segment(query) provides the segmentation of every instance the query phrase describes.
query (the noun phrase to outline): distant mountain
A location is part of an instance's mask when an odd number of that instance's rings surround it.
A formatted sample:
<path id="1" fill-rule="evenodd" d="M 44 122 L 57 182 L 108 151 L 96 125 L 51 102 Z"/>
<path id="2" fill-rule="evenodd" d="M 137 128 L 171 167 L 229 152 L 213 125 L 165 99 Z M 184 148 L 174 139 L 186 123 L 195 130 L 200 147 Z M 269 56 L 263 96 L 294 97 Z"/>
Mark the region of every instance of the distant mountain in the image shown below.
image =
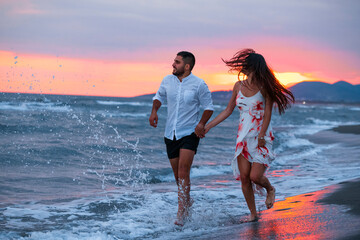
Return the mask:
<path id="1" fill-rule="evenodd" d="M 292 86 L 290 89 L 295 97 L 296 101 L 302 101 L 325 102 L 333 102 L 356 103 L 360 103 L 360 85 L 353 85 L 349 83 L 344 81 L 340 81 L 333 84 L 326 83 L 317 81 L 308 81 L 306 82 L 302 82 Z M 217 91 L 212 93 L 212 95 L 214 102 L 228 102 L 231 96 L 232 91 Z"/>
<path id="2" fill-rule="evenodd" d="M 304 81 L 306 82 L 301 82 L 291 87 L 290 89 L 294 95 L 297 101 L 309 101 L 332 102 L 340 102 L 351 103 L 360 102 L 360 85 L 353 85 L 349 83 L 344 81 L 340 81 L 333 84 L 330 84 L 322 82 L 308 81 Z"/>
<path id="3" fill-rule="evenodd" d="M 305 81 L 292 86 L 290 89 L 295 97 L 296 101 L 302 101 L 325 102 L 333 102 L 356 103 L 360 103 L 360 85 L 353 85 L 349 83 L 344 81 L 340 81 L 333 84 L 326 83 L 317 81 Z M 212 93 L 212 98 L 215 103 L 227 103 L 231 97 L 233 91 L 216 91 Z M 140 100 L 147 100 L 151 101 L 154 94 L 149 94 L 136 97 Z"/>
<path id="4" fill-rule="evenodd" d="M 317 81 L 304 81 L 306 82 L 301 82 L 289 88 L 294 95 L 297 101 L 327 102 L 359 103 L 360 103 L 360 85 L 353 85 L 345 81 L 341 81 L 331 84 L 326 83 Z M 227 103 L 230 99 L 233 91 L 216 91 L 212 92 L 212 96 L 214 103 Z M 5 101 L 9 98 L 26 98 L 26 96 L 38 95 L 42 100 L 42 96 L 52 96 L 54 97 L 63 95 L 41 94 L 30 94 L 8 93 L 0 93 L 0 101 Z M 142 101 L 147 101 L 152 102 L 152 99 L 155 93 L 150 94 L 142 95 L 134 97 L 123 97 L 121 98 Z M 92 98 L 94 96 L 81 96 L 71 95 L 66 99 L 76 99 L 78 96 L 82 99 L 88 98 Z M 97 97 L 104 99 L 110 99 L 113 97 Z"/>

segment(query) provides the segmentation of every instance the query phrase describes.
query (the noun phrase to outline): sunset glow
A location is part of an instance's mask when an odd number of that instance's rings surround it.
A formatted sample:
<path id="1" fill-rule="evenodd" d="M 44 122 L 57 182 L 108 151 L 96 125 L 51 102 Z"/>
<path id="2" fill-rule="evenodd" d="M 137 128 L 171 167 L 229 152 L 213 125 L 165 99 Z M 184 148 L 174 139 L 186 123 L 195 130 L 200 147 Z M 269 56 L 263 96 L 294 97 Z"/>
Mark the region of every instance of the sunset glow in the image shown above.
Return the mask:
<path id="1" fill-rule="evenodd" d="M 0 51 L 0 91 L 5 92 L 35 93 L 54 94 L 85 95 L 110 96 L 119 96 L 128 97 L 152 93 L 156 91 L 161 81 L 164 76 L 170 74 L 171 68 L 171 62 L 156 63 L 146 62 L 107 61 L 92 59 L 80 59 L 41 55 L 31 55 L 27 54 L 21 55 L 6 51 Z M 225 66 L 219 64 L 217 67 L 201 65 L 194 69 L 194 74 L 204 79 L 207 83 L 211 91 L 227 90 L 231 90 L 238 77 L 236 73 L 229 73 Z M 275 75 L 284 86 L 290 86 L 302 81 L 310 81 L 316 79 L 331 83 L 337 80 L 322 79 L 316 78 L 315 74 L 295 72 L 275 72 Z M 223 68 L 223 72 L 218 71 Z"/>
<path id="2" fill-rule="evenodd" d="M 171 65 L 177 51 L 186 50 L 193 52 L 196 57 L 196 64 L 193 73 L 206 81 L 211 91 L 231 90 L 237 79 L 236 74 L 229 73 L 222 59 L 230 59 L 234 53 L 244 48 L 252 48 L 263 55 L 281 83 L 288 87 L 302 81 L 320 81 L 331 83 L 343 80 L 353 84 L 360 84 L 360 50 L 357 43 L 358 31 L 353 31 L 358 18 L 356 14 L 334 17 L 334 13 L 341 13 L 355 8 L 347 4 L 333 4 L 320 13 L 317 4 L 295 4 L 285 1 L 275 4 L 264 4 L 275 11 L 272 15 L 259 11 L 258 5 L 251 1 L 243 1 L 240 6 L 250 10 L 239 15 L 234 6 L 240 5 L 236 0 L 227 6 L 220 7 L 217 2 L 212 1 L 205 7 L 200 2 L 194 1 L 190 12 L 187 3 L 182 6 L 160 1 L 156 6 L 147 2 L 140 3 L 135 7 L 134 3 L 93 1 L 86 8 L 58 3 L 51 3 L 41 0 L 37 2 L 20 0 L 21 4 L 2 1 L 0 5 L 2 19 L 0 45 L 0 92 L 7 92 L 65 94 L 129 97 L 156 92 L 164 76 L 171 74 Z M 175 10 L 185 12 L 180 16 L 172 16 L 174 21 L 168 21 L 168 13 Z M 292 21 L 287 21 L 284 12 L 293 12 Z M 341 30 L 343 39 L 332 34 L 336 29 Z M 173 22 L 182 22 L 186 19 L 187 24 L 175 27 Z M 212 12 L 216 12 L 220 20 L 214 21 Z M 96 14 L 88 14 L 91 9 L 96 9 Z M 304 25 L 304 18 L 313 23 Z M 327 26 L 331 26 L 331 33 L 326 32 Z M 316 26 L 324 31 L 319 32 Z"/>
<path id="3" fill-rule="evenodd" d="M 291 72 L 279 73 L 275 72 L 275 75 L 278 80 L 285 86 L 290 86 L 303 81 L 308 81 L 313 79 L 308 77 L 307 77 L 301 74 L 302 73 Z"/>

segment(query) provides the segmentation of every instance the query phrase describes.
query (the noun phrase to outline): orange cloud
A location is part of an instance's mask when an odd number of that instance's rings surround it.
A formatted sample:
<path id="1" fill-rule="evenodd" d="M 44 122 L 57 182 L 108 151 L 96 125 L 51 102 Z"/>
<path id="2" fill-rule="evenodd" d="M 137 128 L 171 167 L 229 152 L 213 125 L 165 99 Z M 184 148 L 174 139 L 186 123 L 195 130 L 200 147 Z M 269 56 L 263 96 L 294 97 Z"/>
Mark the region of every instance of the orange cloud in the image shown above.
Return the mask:
<path id="1" fill-rule="evenodd" d="M 146 59 L 136 61 L 135 56 L 129 57 L 130 61 L 89 59 L 56 57 L 47 55 L 21 54 L 17 55 L 12 52 L 0 51 L 0 91 L 5 92 L 37 93 L 56 94 L 83 95 L 116 96 L 128 97 L 155 92 L 158 88 L 163 77 L 171 72 L 171 65 L 173 60 L 167 52 L 160 53 L 162 57 Z M 351 65 L 341 61 L 336 57 L 342 57 L 350 60 L 352 56 L 342 53 L 327 52 L 320 49 L 316 54 L 310 51 L 304 51 L 301 47 L 297 48 L 276 43 L 270 48 L 266 48 L 258 42 L 254 42 L 254 49 L 263 54 L 270 65 L 276 70 L 275 74 L 282 84 L 289 86 L 301 81 L 320 80 L 331 83 L 342 79 L 358 85 L 360 81 L 360 73 Z M 229 73 L 221 58 L 229 59 L 236 50 L 227 48 L 211 49 L 204 47 L 194 53 L 197 57 L 197 64 L 194 70 L 194 74 L 204 79 L 208 84 L 211 91 L 224 90 L 231 90 L 237 79 L 237 75 Z"/>
<path id="2" fill-rule="evenodd" d="M 0 80 L 1 82 L 0 91 L 5 92 L 37 93 L 56 94 L 85 95 L 118 96 L 133 96 L 153 92 L 159 85 L 162 78 L 170 69 L 162 64 L 114 62 L 109 62 L 97 60 L 61 58 L 49 56 L 29 55 L 22 55 L 16 56 L 14 53 L 1 51 L 0 54 Z"/>

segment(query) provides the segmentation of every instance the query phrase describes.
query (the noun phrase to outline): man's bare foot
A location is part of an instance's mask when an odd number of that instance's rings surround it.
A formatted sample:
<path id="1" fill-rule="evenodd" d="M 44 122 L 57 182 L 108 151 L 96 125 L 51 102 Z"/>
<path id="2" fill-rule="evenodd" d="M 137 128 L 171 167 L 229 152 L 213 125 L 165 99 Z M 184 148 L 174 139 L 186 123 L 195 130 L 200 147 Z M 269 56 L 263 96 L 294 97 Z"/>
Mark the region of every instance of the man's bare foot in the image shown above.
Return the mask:
<path id="1" fill-rule="evenodd" d="M 174 223 L 174 224 L 179 226 L 183 226 L 187 220 L 189 216 L 189 212 L 190 208 L 189 210 L 190 207 L 185 207 L 187 208 L 179 209 L 177 214 L 177 218 Z M 192 206 L 192 203 L 191 204 Z"/>
<path id="2" fill-rule="evenodd" d="M 267 194 L 267 197 L 265 203 L 268 209 L 272 208 L 274 204 L 275 200 L 275 193 L 276 191 L 274 187 L 272 187 L 272 191 L 271 189 Z"/>
<path id="3" fill-rule="evenodd" d="M 184 226 L 184 222 L 183 219 L 178 219 L 176 220 L 175 220 L 174 224 L 180 226 Z"/>
<path id="4" fill-rule="evenodd" d="M 179 213 L 177 217 L 177 218 L 174 223 L 176 225 L 180 226 L 184 226 L 185 223 L 188 219 L 188 213 L 185 213 L 179 216 Z"/>
<path id="5" fill-rule="evenodd" d="M 188 207 L 191 208 L 194 202 L 194 201 L 191 197 L 189 201 Z"/>

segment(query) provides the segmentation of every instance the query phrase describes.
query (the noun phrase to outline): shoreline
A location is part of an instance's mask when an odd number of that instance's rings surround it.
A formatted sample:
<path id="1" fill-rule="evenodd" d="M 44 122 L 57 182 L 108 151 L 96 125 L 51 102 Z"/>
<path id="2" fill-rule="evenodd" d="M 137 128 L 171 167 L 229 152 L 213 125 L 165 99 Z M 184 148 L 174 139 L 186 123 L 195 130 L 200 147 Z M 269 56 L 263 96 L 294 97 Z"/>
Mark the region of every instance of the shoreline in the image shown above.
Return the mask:
<path id="1" fill-rule="evenodd" d="M 343 134 L 355 134 L 360 135 L 360 125 L 343 125 L 336 127 L 330 130 L 332 131 Z"/>
<path id="2" fill-rule="evenodd" d="M 242 239 L 246 240 L 277 239 L 339 239 L 343 240 L 360 239 L 360 178 L 355 179 L 328 186 L 321 190 L 316 191 L 289 197 L 284 200 L 275 202 L 273 209 L 259 211 L 260 218 L 258 222 L 233 224 L 211 233 L 211 232 L 192 239 Z M 353 193 L 357 190 L 357 194 Z"/>
<path id="3" fill-rule="evenodd" d="M 318 132 L 312 135 L 306 136 L 305 138 L 314 143 L 319 144 L 339 144 L 350 147 L 359 147 L 360 150 L 360 125 L 340 125 L 340 126 Z M 357 156 L 357 153 L 356 155 L 353 156 Z"/>
<path id="4" fill-rule="evenodd" d="M 321 190 L 293 196 L 289 197 L 275 203 L 272 209 L 260 211 L 260 218 L 258 222 L 239 224 L 235 224 L 213 233 L 209 233 L 195 239 L 252 239 L 250 240 L 264 239 L 339 239 L 343 240 L 360 239 L 360 177 L 355 179 L 342 181 L 325 187 Z M 322 131 L 307 137 L 307 139 L 318 144 L 340 144 L 352 157 L 347 161 L 358 161 L 360 154 L 360 148 L 358 148 L 360 140 L 360 125 L 345 125 Z"/>

